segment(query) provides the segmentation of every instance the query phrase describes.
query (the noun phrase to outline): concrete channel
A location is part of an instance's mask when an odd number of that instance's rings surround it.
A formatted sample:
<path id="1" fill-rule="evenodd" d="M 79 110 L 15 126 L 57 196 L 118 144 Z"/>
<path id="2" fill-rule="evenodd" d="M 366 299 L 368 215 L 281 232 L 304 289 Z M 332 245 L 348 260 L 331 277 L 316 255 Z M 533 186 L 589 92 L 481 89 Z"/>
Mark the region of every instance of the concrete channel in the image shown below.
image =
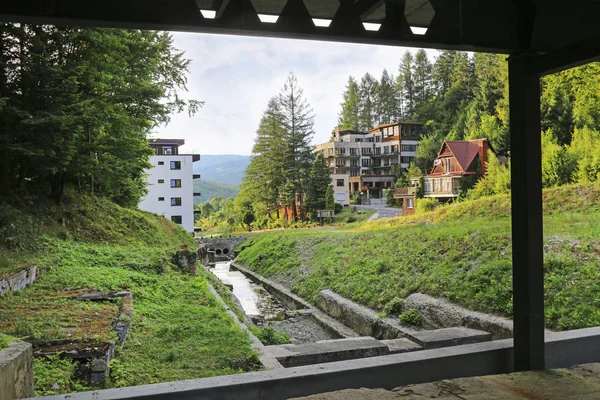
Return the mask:
<path id="1" fill-rule="evenodd" d="M 215 263 L 215 267 L 206 269 L 230 288 L 241 304 L 244 311 L 251 321 L 259 327 L 270 326 L 281 332 L 290 334 L 291 343 L 280 345 L 264 345 L 256 347 L 272 369 L 277 364 L 286 368 L 379 356 L 490 341 L 492 337 L 488 332 L 459 326 L 436 329 L 417 329 L 401 325 L 398 321 L 392 318 L 380 318 L 375 311 L 347 299 L 329 290 L 320 291 L 314 306 L 293 293 L 283 285 L 268 279 L 234 262 Z M 297 333 L 307 329 L 312 330 L 312 334 L 305 335 Z"/>

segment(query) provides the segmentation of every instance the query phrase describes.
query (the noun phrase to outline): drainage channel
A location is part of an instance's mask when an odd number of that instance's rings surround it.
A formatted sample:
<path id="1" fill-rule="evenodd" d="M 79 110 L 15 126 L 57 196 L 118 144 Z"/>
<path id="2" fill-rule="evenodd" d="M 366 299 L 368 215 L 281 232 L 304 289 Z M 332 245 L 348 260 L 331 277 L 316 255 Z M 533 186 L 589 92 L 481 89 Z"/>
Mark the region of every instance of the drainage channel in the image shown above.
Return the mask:
<path id="1" fill-rule="evenodd" d="M 216 262 L 214 268 L 209 270 L 226 285 L 231 288 L 233 294 L 239 301 L 245 314 L 259 327 L 271 326 L 278 331 L 289 335 L 291 343 L 304 343 L 339 338 L 339 336 L 324 327 L 316 321 L 313 316 L 304 309 L 290 309 L 280 302 L 261 285 L 253 282 L 241 272 L 230 268 L 232 262 Z"/>

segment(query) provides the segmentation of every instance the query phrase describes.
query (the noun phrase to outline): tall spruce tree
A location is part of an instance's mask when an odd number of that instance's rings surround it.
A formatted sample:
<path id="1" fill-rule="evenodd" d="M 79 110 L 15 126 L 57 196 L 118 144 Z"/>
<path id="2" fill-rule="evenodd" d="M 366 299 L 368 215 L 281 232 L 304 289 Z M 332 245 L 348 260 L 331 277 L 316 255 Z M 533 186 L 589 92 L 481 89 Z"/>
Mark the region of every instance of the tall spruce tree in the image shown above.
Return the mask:
<path id="1" fill-rule="evenodd" d="M 431 84 L 432 66 L 427 54 L 424 49 L 419 49 L 415 55 L 414 62 L 414 105 L 417 109 L 430 100 L 432 95 Z"/>
<path id="2" fill-rule="evenodd" d="M 281 188 L 284 183 L 284 170 L 286 162 L 285 143 L 285 132 L 279 108 L 279 101 L 278 97 L 272 97 L 269 102 L 260 122 L 252 152 L 251 162 L 246 169 L 245 175 L 241 186 L 240 196 L 247 198 L 258 204 L 254 209 L 258 211 L 263 210 L 270 219 L 273 213 L 279 218 Z"/>
<path id="3" fill-rule="evenodd" d="M 340 129 L 347 130 L 359 130 L 360 97 L 359 92 L 359 86 L 355 79 L 351 76 L 350 76 L 343 96 L 342 109 L 339 116 L 338 123 Z"/>
<path id="4" fill-rule="evenodd" d="M 386 69 L 384 69 L 378 86 L 376 92 L 376 106 L 377 122 L 382 123 L 390 123 L 398 120 L 398 110 L 396 88 L 394 81 L 394 77 L 389 74 Z"/>
<path id="5" fill-rule="evenodd" d="M 359 126 L 359 130 L 367 131 L 374 127 L 376 121 L 375 116 L 376 96 L 377 82 L 371 74 L 366 73 L 361 80 L 359 88 L 360 101 Z"/>
<path id="6" fill-rule="evenodd" d="M 290 73 L 282 91 L 279 95 L 279 107 L 284 133 L 284 145 L 283 150 L 286 156 L 284 174 L 285 182 L 282 196 L 285 204 L 291 208 L 292 216 L 295 221 L 299 219 L 298 210 L 304 211 L 304 197 L 309 174 L 313 159 L 312 147 L 311 143 L 314 132 L 314 115 L 312 109 L 306 100 L 294 74 Z"/>
<path id="7" fill-rule="evenodd" d="M 406 119 L 410 120 L 414 111 L 416 98 L 415 95 L 414 62 L 412 54 L 408 51 L 406 51 L 403 56 L 399 68 L 399 76 L 398 78 L 402 85 L 403 95 L 403 114 Z"/>

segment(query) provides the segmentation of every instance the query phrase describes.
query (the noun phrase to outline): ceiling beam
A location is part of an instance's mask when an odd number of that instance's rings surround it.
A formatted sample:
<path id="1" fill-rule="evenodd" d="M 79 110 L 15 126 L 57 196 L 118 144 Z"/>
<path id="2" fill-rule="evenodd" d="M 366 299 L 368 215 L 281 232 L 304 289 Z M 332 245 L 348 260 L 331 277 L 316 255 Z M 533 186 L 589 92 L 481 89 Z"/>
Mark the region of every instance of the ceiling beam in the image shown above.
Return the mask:
<path id="1" fill-rule="evenodd" d="M 596 36 L 567 47 L 544 54 L 529 58 L 526 68 L 526 72 L 530 75 L 544 76 L 564 70 L 583 65 L 591 62 L 600 60 L 600 36 Z"/>

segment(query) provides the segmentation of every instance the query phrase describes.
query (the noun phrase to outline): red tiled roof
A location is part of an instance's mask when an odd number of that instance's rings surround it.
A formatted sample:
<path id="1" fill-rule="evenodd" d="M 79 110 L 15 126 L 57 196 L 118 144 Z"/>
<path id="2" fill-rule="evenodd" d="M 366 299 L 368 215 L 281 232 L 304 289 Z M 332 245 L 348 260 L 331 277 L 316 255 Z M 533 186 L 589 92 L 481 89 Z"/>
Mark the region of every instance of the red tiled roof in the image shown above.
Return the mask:
<path id="1" fill-rule="evenodd" d="M 450 150 L 461 167 L 462 167 L 463 171 L 467 171 L 469 167 L 478 154 L 479 150 L 478 140 L 472 141 L 445 141 L 444 145 L 447 145 Z"/>

